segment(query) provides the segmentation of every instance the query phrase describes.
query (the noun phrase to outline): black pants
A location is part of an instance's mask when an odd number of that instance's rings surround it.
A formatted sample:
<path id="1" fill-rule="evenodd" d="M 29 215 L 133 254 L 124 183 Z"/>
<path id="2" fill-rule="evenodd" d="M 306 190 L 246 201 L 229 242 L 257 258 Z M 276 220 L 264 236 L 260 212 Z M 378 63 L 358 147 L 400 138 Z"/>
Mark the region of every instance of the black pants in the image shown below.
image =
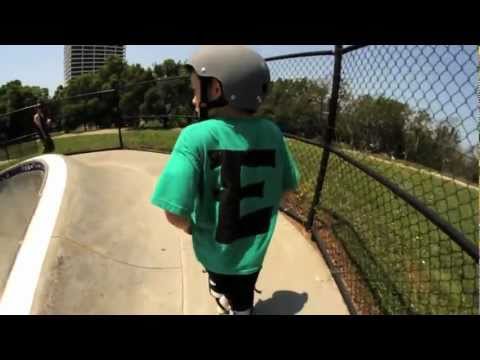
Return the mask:
<path id="1" fill-rule="evenodd" d="M 47 135 L 45 137 L 42 132 L 38 129 L 37 130 L 38 134 L 39 134 L 44 147 L 44 153 L 52 152 L 55 150 L 55 146 L 53 141 L 47 131 L 45 131 L 43 132 Z"/>
<path id="2" fill-rule="evenodd" d="M 259 276 L 259 272 L 249 275 L 228 275 L 218 274 L 208 271 L 210 289 L 225 296 L 228 300 L 233 311 L 244 311 L 253 309 L 254 303 L 254 297 L 255 285 Z"/>
<path id="3" fill-rule="evenodd" d="M 53 140 L 49 137 L 48 137 L 44 140 L 43 141 L 44 147 L 44 151 L 45 153 L 52 152 L 55 150 L 55 146 Z"/>

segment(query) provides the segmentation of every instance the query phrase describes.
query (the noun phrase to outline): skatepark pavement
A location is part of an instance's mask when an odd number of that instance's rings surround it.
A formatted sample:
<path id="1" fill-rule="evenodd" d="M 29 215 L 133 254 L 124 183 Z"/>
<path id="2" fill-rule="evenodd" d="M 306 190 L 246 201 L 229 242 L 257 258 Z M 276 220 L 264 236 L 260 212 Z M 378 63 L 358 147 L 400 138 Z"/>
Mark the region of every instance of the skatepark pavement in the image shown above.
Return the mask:
<path id="1" fill-rule="evenodd" d="M 48 155 L 65 162 L 67 175 L 60 205 L 54 224 L 47 250 L 41 262 L 41 269 L 29 309 L 29 314 L 125 314 L 204 315 L 215 314 L 215 303 L 208 293 L 207 276 L 195 258 L 190 237 L 168 224 L 163 211 L 151 205 L 149 200 L 157 179 L 168 160 L 168 155 L 135 151 L 118 150 L 65 157 L 57 155 Z M 348 310 L 328 269 L 316 246 L 300 232 L 284 214 L 280 214 L 273 240 L 257 285 L 260 292 L 255 298 L 255 314 L 304 314 L 333 315 L 348 314 Z M 46 182 L 48 187 L 48 177 L 55 177 L 55 169 L 49 168 Z M 9 297 L 15 298 L 15 286 L 11 285 Z M 14 263 L 12 272 L 21 264 Z M 16 313 L 15 309 L 9 307 L 9 313 Z M 0 201 L 4 195 L 0 191 Z"/>

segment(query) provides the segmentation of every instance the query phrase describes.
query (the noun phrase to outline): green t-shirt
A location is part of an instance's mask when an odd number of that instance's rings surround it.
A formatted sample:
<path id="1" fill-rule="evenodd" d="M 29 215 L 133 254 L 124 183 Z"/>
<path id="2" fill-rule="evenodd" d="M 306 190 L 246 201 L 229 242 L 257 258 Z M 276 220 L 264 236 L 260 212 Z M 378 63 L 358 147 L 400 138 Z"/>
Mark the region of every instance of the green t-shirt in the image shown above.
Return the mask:
<path id="1" fill-rule="evenodd" d="M 194 251 L 199 262 L 209 271 L 222 274 L 250 274 L 260 270 L 276 224 L 278 210 L 282 195 L 285 191 L 294 189 L 298 186 L 299 174 L 297 167 L 285 143 L 282 133 L 274 123 L 268 120 L 256 119 L 212 119 L 189 126 L 182 131 L 175 145 L 170 158 L 158 181 L 151 200 L 153 204 L 171 213 L 191 219 Z"/>

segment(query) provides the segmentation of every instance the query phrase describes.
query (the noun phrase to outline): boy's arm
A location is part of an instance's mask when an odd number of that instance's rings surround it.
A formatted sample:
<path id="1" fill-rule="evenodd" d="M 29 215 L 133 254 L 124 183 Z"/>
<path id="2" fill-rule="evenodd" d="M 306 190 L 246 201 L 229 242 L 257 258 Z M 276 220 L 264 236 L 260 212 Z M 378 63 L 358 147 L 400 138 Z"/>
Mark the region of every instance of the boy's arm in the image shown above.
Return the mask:
<path id="1" fill-rule="evenodd" d="M 282 196 L 282 202 L 286 201 L 290 196 L 294 195 L 294 190 L 287 190 L 289 191 L 285 191 Z"/>
<path id="2" fill-rule="evenodd" d="M 191 224 L 190 217 L 194 209 L 194 204 L 198 189 L 198 184 L 200 173 L 200 165 L 195 150 L 195 139 L 188 135 L 187 129 L 184 129 L 176 143 L 169 160 L 158 181 L 151 199 L 152 204 L 164 210 L 168 222 L 174 226 L 188 233 L 191 233 Z"/>
<path id="3" fill-rule="evenodd" d="M 191 223 L 187 218 L 165 211 L 166 217 L 169 223 L 179 229 L 187 233 L 188 234 L 192 234 Z"/>
<path id="4" fill-rule="evenodd" d="M 38 115 L 36 114 L 34 115 L 34 119 L 33 121 L 34 123 L 41 133 L 43 137 L 46 137 L 46 135 L 41 123 Z"/>

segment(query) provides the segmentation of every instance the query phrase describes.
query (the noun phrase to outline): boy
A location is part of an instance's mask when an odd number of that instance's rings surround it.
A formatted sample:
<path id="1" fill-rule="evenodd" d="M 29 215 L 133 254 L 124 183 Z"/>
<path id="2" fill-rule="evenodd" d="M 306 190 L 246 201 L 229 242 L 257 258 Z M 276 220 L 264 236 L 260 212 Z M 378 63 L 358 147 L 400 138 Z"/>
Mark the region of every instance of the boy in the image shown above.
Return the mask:
<path id="1" fill-rule="evenodd" d="M 281 132 L 272 121 L 253 117 L 265 97 L 270 80 L 270 74 L 266 63 L 258 54 L 245 46 L 203 46 L 188 63 L 194 95 L 192 103 L 202 119 L 208 119 L 208 110 L 213 110 L 210 119 L 189 126 L 182 131 L 172 152 L 171 157 L 156 186 L 151 202 L 166 211 L 167 220 L 176 227 L 192 235 L 195 254 L 208 273 L 210 292 L 217 302 L 219 314 L 246 315 L 251 314 L 253 309 L 255 285 L 276 224 L 277 214 L 282 195 L 296 188 L 299 180 L 298 171 L 288 151 Z"/>
<path id="2" fill-rule="evenodd" d="M 44 148 L 44 153 L 53 152 L 55 148 L 53 141 L 51 138 L 48 130 L 51 123 L 51 119 L 47 117 L 47 107 L 43 101 L 39 101 L 36 113 L 33 120 L 35 127 L 41 138 Z"/>

